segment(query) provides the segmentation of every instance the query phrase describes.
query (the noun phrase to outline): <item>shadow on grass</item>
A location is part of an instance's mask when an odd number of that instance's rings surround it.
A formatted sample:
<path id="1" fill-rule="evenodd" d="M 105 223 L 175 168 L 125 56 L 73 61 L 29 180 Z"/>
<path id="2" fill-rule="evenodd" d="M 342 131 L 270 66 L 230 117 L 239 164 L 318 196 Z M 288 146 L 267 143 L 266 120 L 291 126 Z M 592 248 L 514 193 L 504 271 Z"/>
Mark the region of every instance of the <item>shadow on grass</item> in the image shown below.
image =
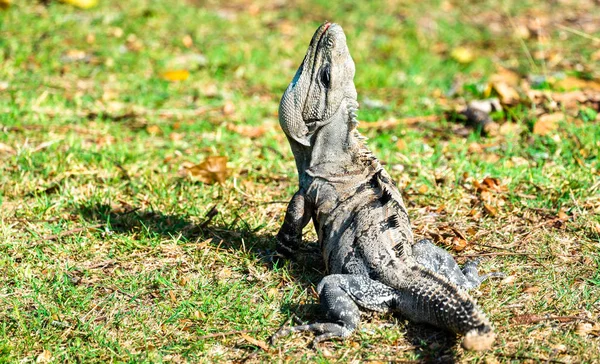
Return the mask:
<path id="1" fill-rule="evenodd" d="M 242 227 L 244 221 L 236 219 L 228 225 L 213 223 L 213 218 L 219 213 L 215 207 L 211 208 L 200 223 L 195 223 L 180 215 L 171 215 L 149 210 L 143 211 L 131 207 L 115 210 L 109 204 L 80 205 L 76 210 L 82 218 L 92 223 L 107 223 L 114 233 L 123 234 L 146 233 L 150 235 L 156 234 L 169 238 L 181 235 L 187 241 L 204 241 L 212 237 L 211 244 L 221 248 L 247 251 L 256 256 L 259 261 L 270 269 L 282 266 L 287 263 L 274 254 L 274 237 L 257 234 L 260 228 L 252 229 L 248 226 Z M 408 322 L 405 326 L 407 340 L 415 347 L 416 354 L 427 362 L 450 363 L 455 362 L 454 349 L 458 339 L 453 335 L 431 326 Z M 291 276 L 297 278 L 303 287 L 309 290 L 316 285 L 326 272 L 317 245 L 311 244 L 300 250 L 294 260 L 287 266 Z M 281 311 L 288 316 L 293 317 L 297 321 L 282 323 L 282 325 L 320 321 L 324 316 L 319 304 L 282 304 Z"/>

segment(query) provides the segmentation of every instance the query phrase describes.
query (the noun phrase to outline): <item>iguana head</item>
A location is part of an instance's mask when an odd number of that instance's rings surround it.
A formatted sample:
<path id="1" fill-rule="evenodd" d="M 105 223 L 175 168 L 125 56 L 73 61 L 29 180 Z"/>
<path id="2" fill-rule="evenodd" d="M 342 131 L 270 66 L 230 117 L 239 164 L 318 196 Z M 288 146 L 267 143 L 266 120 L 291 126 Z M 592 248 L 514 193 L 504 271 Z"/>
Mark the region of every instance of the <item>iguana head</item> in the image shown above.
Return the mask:
<path id="1" fill-rule="evenodd" d="M 353 100 L 352 105 L 356 104 L 357 95 L 353 80 L 355 71 L 355 66 L 346 43 L 346 38 L 341 26 L 327 22 L 319 27 L 313 36 L 303 61 L 285 92 L 280 103 L 279 116 L 281 127 L 288 137 L 305 146 L 311 146 L 310 137 L 320 127 L 328 123 L 345 100 Z"/>

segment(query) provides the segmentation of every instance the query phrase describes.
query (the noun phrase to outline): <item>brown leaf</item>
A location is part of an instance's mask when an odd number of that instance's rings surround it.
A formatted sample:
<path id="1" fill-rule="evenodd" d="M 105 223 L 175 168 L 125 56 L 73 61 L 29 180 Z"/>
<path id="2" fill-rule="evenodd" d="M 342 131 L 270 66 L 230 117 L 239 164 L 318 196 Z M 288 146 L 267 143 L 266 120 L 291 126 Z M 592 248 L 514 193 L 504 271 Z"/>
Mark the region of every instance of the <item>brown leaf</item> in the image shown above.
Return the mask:
<path id="1" fill-rule="evenodd" d="M 158 125 L 148 125 L 146 128 L 146 130 L 149 134 L 154 135 L 156 135 L 161 134 L 162 130 L 161 129 Z"/>
<path id="2" fill-rule="evenodd" d="M 190 74 L 188 70 L 180 69 L 182 70 L 168 70 L 164 72 L 161 74 L 161 78 L 168 81 L 174 82 L 183 81 L 189 78 Z"/>
<path id="3" fill-rule="evenodd" d="M 486 203 L 483 204 L 483 205 L 486 212 L 490 215 L 494 217 L 498 215 L 498 211 L 496 207 L 493 206 Z"/>
<path id="4" fill-rule="evenodd" d="M 565 119 L 565 115 L 561 112 L 557 112 L 555 113 L 542 115 L 534 125 L 533 129 L 533 133 L 541 136 L 546 135 L 552 132 L 558 128 L 558 122 Z"/>
<path id="5" fill-rule="evenodd" d="M 428 190 L 428 189 L 427 185 L 421 185 L 418 189 L 418 193 L 423 194 L 425 194 Z"/>
<path id="6" fill-rule="evenodd" d="M 574 77 L 569 76 L 561 80 L 556 81 L 553 86 L 557 89 L 571 90 L 576 89 L 589 89 L 593 90 L 600 91 L 600 82 L 592 80 L 585 80 Z"/>
<path id="7" fill-rule="evenodd" d="M 528 286 L 523 289 L 523 293 L 535 293 L 540 291 L 540 287 L 536 286 Z"/>
<path id="8" fill-rule="evenodd" d="M 587 322 L 582 322 L 577 324 L 575 329 L 575 333 L 581 336 L 586 336 L 592 332 L 593 330 L 593 326 L 591 323 Z"/>
<path id="9" fill-rule="evenodd" d="M 569 215 L 563 210 L 562 209 L 558 212 L 558 216 L 557 217 L 561 220 L 565 221 L 569 219 Z"/>
<path id="10" fill-rule="evenodd" d="M 514 104 L 518 102 L 520 98 L 519 94 L 515 89 L 504 82 L 496 82 L 492 84 L 492 88 L 497 92 L 500 97 L 502 104 Z"/>
<path id="11" fill-rule="evenodd" d="M 464 239 L 459 237 L 456 237 L 452 238 L 452 249 L 455 251 L 459 252 L 463 250 L 467 247 L 467 241 Z"/>
<path id="12" fill-rule="evenodd" d="M 43 352 L 38 355 L 36 359 L 36 363 L 46 363 L 51 361 L 52 359 L 52 353 L 49 351 L 45 349 L 44 348 Z"/>
<path id="13" fill-rule="evenodd" d="M 517 73 L 508 69 L 504 68 L 499 68 L 497 72 L 491 76 L 489 82 L 493 84 L 498 83 L 504 83 L 509 86 L 513 87 L 517 87 L 521 80 L 521 76 Z"/>
<path id="14" fill-rule="evenodd" d="M 190 48 L 193 44 L 193 40 L 191 36 L 190 35 L 186 35 L 182 38 L 182 42 L 183 44 L 186 48 Z"/>
<path id="15" fill-rule="evenodd" d="M 200 164 L 194 165 L 188 162 L 183 164 L 179 170 L 179 174 L 184 177 L 188 177 L 194 180 L 210 184 L 217 183 L 224 183 L 230 171 L 227 167 L 227 157 L 223 156 L 209 156 L 202 162 Z"/>
<path id="16" fill-rule="evenodd" d="M 248 125 L 241 125 L 230 123 L 225 127 L 229 130 L 250 138 L 256 138 L 260 137 L 264 135 L 268 129 L 267 125 L 254 126 Z"/>
<path id="17" fill-rule="evenodd" d="M 16 154 L 16 151 L 10 146 L 6 144 L 2 143 L 0 143 L 0 154 Z"/>
<path id="18" fill-rule="evenodd" d="M 225 103 L 222 110 L 224 115 L 228 116 L 233 114 L 235 111 L 235 104 L 231 101 L 229 100 L 225 102 Z"/>
<path id="19" fill-rule="evenodd" d="M 262 349 L 267 352 L 271 349 L 270 348 L 268 344 L 261 340 L 256 339 L 244 333 L 241 333 L 241 336 L 247 341 L 251 344 L 261 348 Z"/>

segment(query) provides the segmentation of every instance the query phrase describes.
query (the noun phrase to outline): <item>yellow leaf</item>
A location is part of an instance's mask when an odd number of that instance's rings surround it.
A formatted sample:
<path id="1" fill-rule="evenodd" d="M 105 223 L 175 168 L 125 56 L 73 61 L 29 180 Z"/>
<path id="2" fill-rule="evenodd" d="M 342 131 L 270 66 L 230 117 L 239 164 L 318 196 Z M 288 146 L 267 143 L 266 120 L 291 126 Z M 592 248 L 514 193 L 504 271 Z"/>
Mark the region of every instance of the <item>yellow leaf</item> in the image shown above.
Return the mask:
<path id="1" fill-rule="evenodd" d="M 188 70 L 169 70 L 162 73 L 161 76 L 163 79 L 174 82 L 179 81 L 183 81 L 187 79 L 188 79 L 190 74 Z"/>
<path id="2" fill-rule="evenodd" d="M 149 125 L 146 127 L 146 131 L 150 134 L 153 135 L 157 135 L 161 133 L 161 130 L 159 126 L 155 125 Z"/>
<path id="3" fill-rule="evenodd" d="M 475 57 L 473 52 L 471 49 L 464 47 L 457 47 L 452 50 L 450 54 L 451 58 L 458 62 L 463 64 L 470 63 L 474 60 Z"/>
<path id="4" fill-rule="evenodd" d="M 89 9 L 94 7 L 98 5 L 98 0 L 60 0 L 63 2 L 82 9 Z"/>

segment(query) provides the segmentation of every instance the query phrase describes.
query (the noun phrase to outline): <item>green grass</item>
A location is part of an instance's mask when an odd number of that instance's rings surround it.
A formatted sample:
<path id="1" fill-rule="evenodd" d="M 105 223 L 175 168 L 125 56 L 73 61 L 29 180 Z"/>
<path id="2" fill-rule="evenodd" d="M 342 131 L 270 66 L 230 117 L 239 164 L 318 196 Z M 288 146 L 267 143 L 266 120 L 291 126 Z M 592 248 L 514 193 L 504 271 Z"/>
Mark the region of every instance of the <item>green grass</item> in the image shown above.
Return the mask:
<path id="1" fill-rule="evenodd" d="M 517 71 L 525 81 L 531 74 L 599 80 L 597 40 L 600 36 L 600 13 L 592 3 L 541 5 L 539 1 L 498 2 L 359 2 L 299 1 L 287 6 L 237 1 L 225 6 L 212 1 L 101 1 L 98 7 L 84 11 L 58 2 L 16 2 L 0 13 L 0 352 L 0 361 L 106 362 L 227 361 L 329 361 L 454 360 L 468 362 L 524 361 L 593 362 L 600 351 L 600 129 L 597 100 L 563 110 L 570 116 L 546 136 L 531 132 L 541 113 L 556 112 L 556 104 L 529 102 L 520 86 L 522 101 L 492 115 L 507 130 L 486 138 L 452 120 L 454 106 L 486 96 L 487 81 L 499 65 Z M 286 203 L 297 188 L 294 160 L 277 121 L 278 100 L 302 59 L 313 30 L 326 19 L 343 25 L 357 69 L 355 80 L 360 99 L 382 100 L 386 109 L 360 109 L 361 124 L 413 116 L 439 115 L 439 121 L 400 123 L 391 130 L 364 129 L 371 147 L 403 190 L 417 237 L 428 237 L 450 249 L 466 237 L 466 249 L 453 252 L 461 263 L 469 256 L 484 256 L 483 271 L 503 271 L 511 278 L 487 282 L 474 294 L 496 327 L 498 338 L 491 352 L 465 353 L 451 335 L 389 315 L 366 314 L 359 330 L 349 340 L 329 342 L 314 350 L 308 347 L 310 336 L 290 336 L 266 351 L 260 346 L 282 325 L 296 318 L 309 322 L 320 318 L 314 288 L 325 272 L 317 253 L 309 249 L 293 263 L 273 260 L 274 236 L 282 221 Z M 215 155 L 227 156 L 230 175 L 222 185 L 196 182 L 179 174 L 183 162 L 196 163 Z M 186 61 L 189 79 L 172 83 L 160 77 L 181 55 L 203 55 L 207 63 Z M 473 61 L 463 65 L 449 56 L 459 46 L 473 51 Z M 521 40 L 515 35 L 527 25 L 539 24 L 543 32 Z M 499 179 L 500 187 L 476 188 L 487 176 Z M 243 127 L 264 132 L 254 139 L 233 130 Z M 564 92 L 548 82 L 542 86 L 549 94 Z M 305 240 L 314 243 L 316 234 L 308 228 Z M 533 320 L 534 315 L 563 318 Z M 455 84 L 459 93 L 447 96 Z"/>

